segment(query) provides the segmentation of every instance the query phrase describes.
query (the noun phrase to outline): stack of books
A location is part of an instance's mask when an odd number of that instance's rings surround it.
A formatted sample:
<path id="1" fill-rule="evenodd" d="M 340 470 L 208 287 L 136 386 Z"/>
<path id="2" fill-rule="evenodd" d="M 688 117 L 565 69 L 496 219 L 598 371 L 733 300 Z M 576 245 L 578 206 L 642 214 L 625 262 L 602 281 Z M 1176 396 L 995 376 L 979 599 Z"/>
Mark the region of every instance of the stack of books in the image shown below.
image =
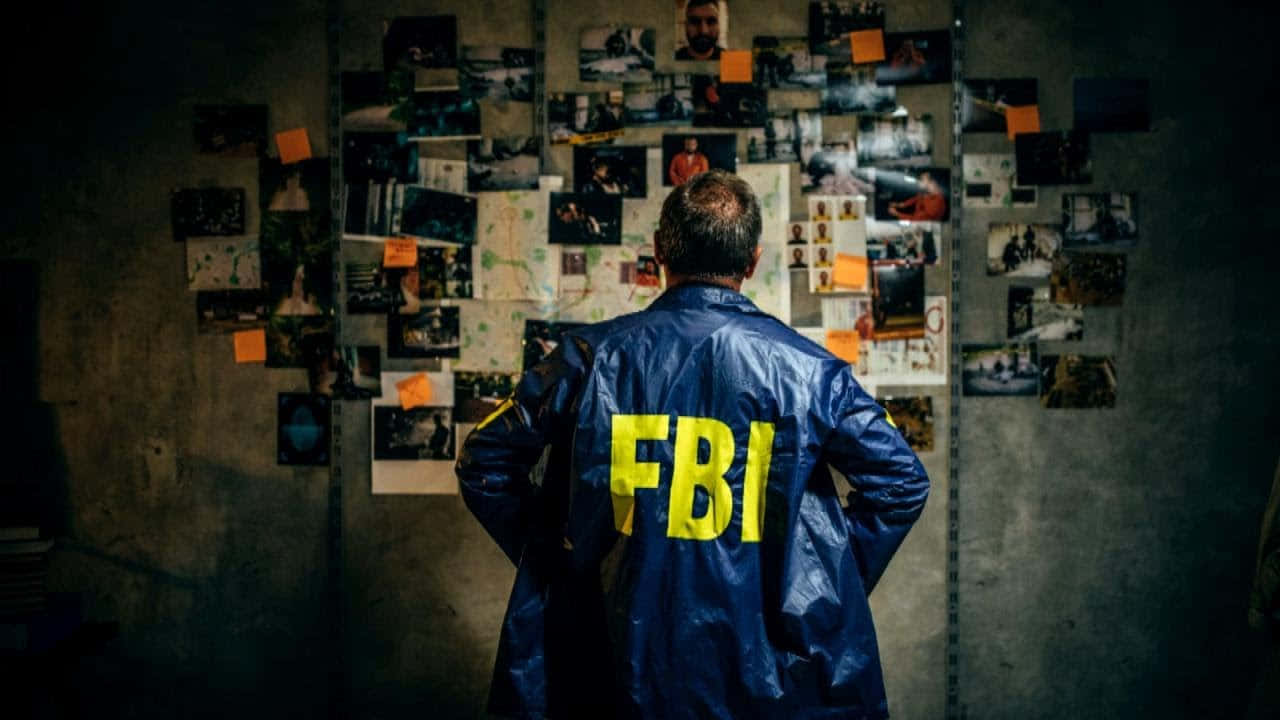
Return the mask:
<path id="1" fill-rule="evenodd" d="M 41 539 L 39 527 L 0 527 L 0 621 L 11 621 L 30 617 L 45 612 L 47 596 L 48 553 L 53 545 L 53 539 Z"/>

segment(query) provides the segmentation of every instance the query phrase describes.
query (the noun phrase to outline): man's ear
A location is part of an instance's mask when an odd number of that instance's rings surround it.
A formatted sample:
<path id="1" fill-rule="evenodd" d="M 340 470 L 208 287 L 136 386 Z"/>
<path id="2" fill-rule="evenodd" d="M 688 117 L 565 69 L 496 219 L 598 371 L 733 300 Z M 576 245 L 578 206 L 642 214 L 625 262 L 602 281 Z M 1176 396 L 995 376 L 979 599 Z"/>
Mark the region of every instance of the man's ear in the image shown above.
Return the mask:
<path id="1" fill-rule="evenodd" d="M 744 278 L 750 278 L 753 276 L 763 252 L 763 248 L 758 245 L 754 249 L 752 259 L 745 272 Z"/>

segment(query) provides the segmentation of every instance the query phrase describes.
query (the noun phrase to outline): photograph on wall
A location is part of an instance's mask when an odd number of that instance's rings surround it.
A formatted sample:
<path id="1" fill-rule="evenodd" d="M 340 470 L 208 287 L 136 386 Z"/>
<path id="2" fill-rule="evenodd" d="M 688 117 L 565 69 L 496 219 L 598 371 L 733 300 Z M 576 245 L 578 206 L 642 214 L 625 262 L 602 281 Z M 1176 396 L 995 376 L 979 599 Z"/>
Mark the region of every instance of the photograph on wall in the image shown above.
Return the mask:
<path id="1" fill-rule="evenodd" d="M 917 453 L 933 451 L 934 447 L 934 423 L 932 398 L 927 396 L 913 396 L 909 397 L 878 397 L 876 402 L 883 407 L 897 429 L 911 448 Z"/>
<path id="2" fill-rule="evenodd" d="M 1148 79 L 1090 78 L 1078 78 L 1074 79 L 1074 129 L 1083 132 L 1146 132 L 1150 130 L 1149 83 Z"/>
<path id="3" fill-rule="evenodd" d="M 199 291 L 196 294 L 196 308 L 197 332 L 203 334 L 226 334 L 246 330 L 264 328 L 268 317 L 266 297 L 262 290 Z"/>
<path id="4" fill-rule="evenodd" d="M 480 137 L 480 113 L 478 101 L 453 90 L 415 91 L 407 107 L 406 128 L 410 140 L 429 141 L 476 139 Z"/>
<path id="5" fill-rule="evenodd" d="M 821 100 L 824 113 L 831 115 L 874 113 L 879 114 L 892 112 L 898 107 L 895 87 L 876 85 L 876 67 L 869 65 L 856 65 L 847 60 L 832 56 L 826 64 L 826 84 L 821 93 Z"/>
<path id="6" fill-rule="evenodd" d="M 418 248 L 419 299 L 434 300 L 449 298 L 471 298 L 473 291 L 473 284 L 471 258 L 472 254 L 470 246 L 449 247 L 433 247 Z"/>
<path id="7" fill-rule="evenodd" d="M 454 422 L 468 424 L 479 423 L 496 411 L 503 401 L 511 397 L 519 380 L 519 375 L 513 373 L 467 372 L 454 372 L 454 397 L 453 418 Z"/>
<path id="8" fill-rule="evenodd" d="M 403 208 L 405 185 L 394 182 L 344 184 L 342 205 L 344 216 L 343 231 L 345 235 L 384 237 L 394 234 Z"/>
<path id="9" fill-rule="evenodd" d="M 689 61 L 704 60 L 718 60 L 722 50 L 728 48 L 728 0 L 675 0 L 675 60 Z"/>
<path id="10" fill-rule="evenodd" d="M 737 171 L 737 138 L 735 134 L 684 133 L 662 135 L 662 166 L 664 170 L 664 186 L 679 186 L 696 175 L 711 169 L 721 169 L 732 173 Z"/>
<path id="11" fill-rule="evenodd" d="M 522 369 L 526 372 L 548 355 L 557 347 L 562 340 L 564 333 L 585 327 L 586 323 L 572 322 L 562 322 L 526 319 L 522 342 L 523 349 L 522 364 Z"/>
<path id="12" fill-rule="evenodd" d="M 194 105 L 193 123 L 196 152 L 200 154 L 246 158 L 259 157 L 263 155 L 267 146 L 268 109 L 266 105 Z"/>
<path id="13" fill-rule="evenodd" d="M 271 316 L 326 315 L 333 304 L 332 251 L 328 226 L 319 224 L 312 214 L 289 212 L 268 212 L 263 214 L 260 244 L 262 287 L 266 291 Z"/>
<path id="14" fill-rule="evenodd" d="M 1050 277 L 1050 291 L 1053 302 L 1103 306 L 1117 306 L 1122 304 L 1126 281 L 1126 255 L 1114 253 L 1068 252 L 1062 254 L 1055 260 Z"/>
<path id="15" fill-rule="evenodd" d="M 277 409 L 277 463 L 283 465 L 324 466 L 329 464 L 330 440 L 330 397 L 306 393 L 279 393 Z"/>
<path id="16" fill-rule="evenodd" d="M 787 245 L 808 245 L 807 232 L 807 223 L 794 221 L 789 224 L 789 229 L 787 237 Z"/>
<path id="17" fill-rule="evenodd" d="M 411 315 L 419 313 L 425 306 L 422 296 L 420 264 L 407 268 L 391 268 L 385 269 L 386 283 L 388 290 L 387 294 L 389 303 L 388 312 Z"/>
<path id="18" fill-rule="evenodd" d="M 1044 224 L 989 223 L 987 243 L 987 276 L 1037 277 L 1048 277 L 1053 269 L 1055 260 L 1060 256 L 1062 248 L 1062 235 L 1059 226 Z"/>
<path id="19" fill-rule="evenodd" d="M 867 220 L 867 256 L 869 260 L 902 260 L 910 263 L 937 264 L 941 256 L 942 224 L 933 222 L 912 222 Z"/>
<path id="20" fill-rule="evenodd" d="M 809 265 L 806 255 L 807 248 L 798 246 L 789 248 L 788 270 L 807 269 Z"/>
<path id="21" fill-rule="evenodd" d="M 404 133 L 379 132 L 348 133 L 343 136 L 343 169 L 344 181 L 351 184 L 374 183 L 385 183 L 393 179 L 402 183 L 409 183 L 418 181 L 418 144 L 410 142 Z"/>
<path id="22" fill-rule="evenodd" d="M 1064 131 L 1019 134 L 1015 137 L 1016 173 L 1018 181 L 1025 185 L 1089 184 L 1093 179 L 1089 151 L 1088 134 L 1072 130 Z"/>
<path id="23" fill-rule="evenodd" d="M 267 356 L 265 366 L 271 368 L 306 368 L 315 364 L 316 358 L 330 351 L 334 343 L 332 318 L 328 316 L 293 316 L 279 315 L 268 318 L 266 329 Z"/>
<path id="24" fill-rule="evenodd" d="M 693 112 L 692 74 L 655 74 L 650 82 L 642 83 L 628 83 L 623 85 L 624 105 L 624 125 L 629 126 L 666 125 L 690 125 Z"/>
<path id="25" fill-rule="evenodd" d="M 904 166 L 918 166 L 930 164 L 932 158 L 934 129 L 932 117 L 928 114 L 917 117 L 882 117 L 863 115 L 858 118 L 857 150 L 859 164 L 863 166 L 885 164 Z"/>
<path id="26" fill-rule="evenodd" d="M 467 192 L 473 192 L 537 189 L 540 166 L 540 138 L 533 136 L 512 136 L 497 138 L 486 137 L 479 140 L 472 140 L 467 143 Z"/>
<path id="27" fill-rule="evenodd" d="M 558 294 L 562 297 L 575 294 L 581 294 L 587 292 L 589 280 L 587 267 L 588 263 L 585 249 L 571 249 L 566 247 L 562 249 L 560 257 L 561 261 L 561 269 L 558 288 Z M 624 262 L 623 269 L 625 275 L 626 266 Z"/>
<path id="28" fill-rule="evenodd" d="M 961 127 L 963 132 L 991 132 L 1006 133 L 1005 108 L 1018 107 L 1038 104 L 1037 80 L 1033 78 L 1011 78 L 997 79 L 972 78 L 964 80 L 960 99 Z"/>
<path id="29" fill-rule="evenodd" d="M 871 194 L 876 190 L 868 170 L 859 170 L 857 156 L 852 139 L 841 138 L 833 140 L 825 141 L 820 149 L 812 154 L 801 166 L 801 192 L 808 194 L 844 195 Z"/>
<path id="30" fill-rule="evenodd" d="M 962 394 L 966 396 L 1037 396 L 1040 372 L 1035 344 L 963 344 L 962 349 Z"/>
<path id="31" fill-rule="evenodd" d="M 400 234 L 454 243 L 469 244 L 474 242 L 477 218 L 477 200 L 471 196 L 442 192 L 410 185 L 404 189 L 404 204 L 399 229 Z"/>
<path id="32" fill-rule="evenodd" d="M 311 393 L 355 400 L 379 397 L 381 393 L 381 349 L 378 345 L 362 346 L 347 345 L 329 348 L 329 352 L 320 352 L 311 359 L 312 363 L 308 368 Z"/>
<path id="33" fill-rule="evenodd" d="M 604 142 L 622 136 L 624 130 L 622 90 L 610 90 L 590 93 L 547 93 L 547 112 L 548 130 L 551 144 L 578 144 Z"/>
<path id="34" fill-rule="evenodd" d="M 826 70 L 827 57 L 822 54 L 810 53 L 808 38 L 801 36 L 767 36 L 754 36 L 752 45 L 753 61 L 753 82 L 767 89 L 814 89 L 826 87 Z"/>
<path id="35" fill-rule="evenodd" d="M 581 194 L 619 195 L 631 198 L 643 198 L 647 196 L 647 148 L 638 146 L 575 146 L 573 155 L 575 191 Z"/>
<path id="36" fill-rule="evenodd" d="M 1024 286 L 1009 286 L 1008 291 L 1007 318 L 1007 339 L 1023 342 L 1046 340 L 1074 341 L 1083 339 L 1084 314 L 1082 305 L 1051 302 L 1049 286 L 1028 287 Z"/>
<path id="37" fill-rule="evenodd" d="M 805 163 L 822 147 L 822 117 L 819 110 L 778 110 L 770 113 L 762 126 L 749 128 L 746 133 L 748 162 L 796 162 Z"/>
<path id="38" fill-rule="evenodd" d="M 466 193 L 467 169 L 465 161 L 439 158 L 419 157 L 419 179 L 418 184 L 424 187 L 435 190 L 454 193 Z"/>
<path id="39" fill-rule="evenodd" d="M 1136 193 L 1065 193 L 1062 198 L 1063 216 L 1063 239 L 1065 248 L 1130 248 L 1135 247 L 1139 231 Z"/>
<path id="40" fill-rule="evenodd" d="M 877 84 L 899 86 L 951 82 L 952 71 L 951 35 L 949 30 L 885 33 L 884 39 L 886 60 L 876 66 L 875 76 Z"/>
<path id="41" fill-rule="evenodd" d="M 834 260 L 834 254 L 830 245 L 822 245 L 816 244 L 811 248 L 812 252 L 811 263 L 813 268 L 824 268 L 829 269 L 833 268 Z M 798 248 L 793 248 L 792 256 L 794 259 L 795 253 Z M 824 225 L 820 222 L 819 225 Z"/>
<path id="42" fill-rule="evenodd" d="M 789 324 L 793 327 L 822 327 L 821 298 L 814 293 L 810 286 L 809 272 L 805 270 L 791 270 L 790 275 L 790 304 L 791 318 Z"/>
<path id="43" fill-rule="evenodd" d="M 206 187 L 202 188 L 176 188 L 171 191 L 171 217 L 173 240 L 183 241 L 190 237 L 225 236 L 243 235 L 245 231 L 245 190 L 241 188 Z"/>
<path id="44" fill-rule="evenodd" d="M 414 91 L 415 78 L 412 72 L 395 72 L 389 73 L 366 71 L 342 72 L 341 82 L 342 129 L 344 133 L 355 132 L 404 132 L 409 114 L 409 101 Z"/>
<path id="45" fill-rule="evenodd" d="M 462 46 L 458 72 L 461 92 L 468 97 L 496 101 L 533 102 L 534 52 L 532 48 L 516 48 L 496 46 Z"/>
<path id="46" fill-rule="evenodd" d="M 928 221 L 946 221 L 949 217 L 950 169 L 933 167 L 923 168 L 877 168 L 873 170 L 875 199 L 874 204 L 874 217 L 879 220 L 899 220 L 915 222 Z"/>
<path id="47" fill-rule="evenodd" d="M 1118 383 L 1114 358 L 1110 356 L 1095 356 L 1072 354 L 1041 355 L 1040 401 L 1043 408 L 1060 409 L 1115 408 Z"/>
<path id="48" fill-rule="evenodd" d="M 259 241 L 257 237 L 224 237 L 226 238 L 188 239 L 186 243 L 186 263 L 189 291 L 214 290 L 259 289 L 261 284 Z"/>
<path id="49" fill-rule="evenodd" d="M 924 337 L 925 319 L 924 270 L 922 265 L 899 261 L 880 260 L 871 263 L 871 296 L 873 325 L 872 338 L 878 340 Z"/>
<path id="50" fill-rule="evenodd" d="M 849 56 L 851 51 L 849 35 L 854 31 L 885 28 L 885 12 L 883 3 L 854 1 L 844 2 L 810 2 L 808 14 L 808 39 L 810 50 L 816 55 Z"/>
<path id="51" fill-rule="evenodd" d="M 378 405 L 373 407 L 373 460 L 453 460 L 455 456 L 455 436 L 453 420 L 453 408 L 445 406 L 419 406 L 406 410 L 398 406 Z"/>
<path id="52" fill-rule="evenodd" d="M 550 210 L 548 232 L 548 242 L 555 244 L 582 245 L 621 245 L 622 207 L 622 195 L 586 193 L 552 192 L 549 194 Z"/>
<path id="53" fill-rule="evenodd" d="M 414 314 L 394 313 L 388 316 L 388 357 L 401 358 L 458 358 L 460 350 L 460 312 L 458 307 L 433 305 L 423 307 Z"/>
<path id="54" fill-rule="evenodd" d="M 692 92 L 694 111 L 692 124 L 696 127 L 754 127 L 763 125 L 768 117 L 767 90 L 751 83 L 722 83 L 716 75 L 694 74 Z"/>
<path id="55" fill-rule="evenodd" d="M 925 298 L 924 337 L 883 340 L 870 340 L 872 323 L 869 299 L 853 295 L 844 300 L 841 317 L 831 318 L 832 322 L 852 323 L 862 339 L 859 350 L 859 359 L 853 370 L 861 382 L 864 377 L 879 385 L 946 385 L 948 380 L 947 298 L 931 295 Z M 824 314 L 830 309 L 830 304 L 824 299 Z"/>
<path id="56" fill-rule="evenodd" d="M 586 82 L 647 82 L 652 79 L 655 61 L 655 48 L 656 34 L 654 29 L 624 26 L 582 28 L 580 33 L 579 56 L 579 80 Z"/>
<path id="57" fill-rule="evenodd" d="M 310 212 L 317 221 L 324 224 L 326 234 L 328 229 L 330 186 L 330 163 L 328 158 L 313 158 L 285 165 L 275 158 L 264 158 L 259 161 L 259 195 L 260 207 L 264 212 Z"/>
<path id="58" fill-rule="evenodd" d="M 384 32 L 382 44 L 385 71 L 448 68 L 457 67 L 457 25 L 455 16 L 441 15 L 421 17 L 399 17 L 383 22 Z"/>
<path id="59" fill-rule="evenodd" d="M 1034 186 L 1022 186 L 1017 182 L 1015 156 L 1011 154 L 963 154 L 962 159 L 964 208 L 994 208 L 1035 207 L 1038 201 L 1037 190 Z"/>

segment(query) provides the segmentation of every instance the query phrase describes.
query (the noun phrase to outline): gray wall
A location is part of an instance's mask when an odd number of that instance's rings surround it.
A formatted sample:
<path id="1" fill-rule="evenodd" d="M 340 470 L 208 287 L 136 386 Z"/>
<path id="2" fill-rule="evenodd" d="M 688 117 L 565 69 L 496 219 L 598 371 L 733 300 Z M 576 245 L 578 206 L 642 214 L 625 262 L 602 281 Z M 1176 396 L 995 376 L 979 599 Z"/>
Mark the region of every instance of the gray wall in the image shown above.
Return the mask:
<path id="1" fill-rule="evenodd" d="M 183 274 L 184 251 L 168 234 L 168 188 L 210 183 L 241 184 L 256 197 L 256 163 L 199 158 L 191 153 L 191 105 L 255 101 L 271 105 L 271 132 L 306 124 L 317 149 L 326 146 L 323 2 L 302 0 L 266 6 L 235 1 L 91 8 L 53 2 L 17 13 L 6 52 L 8 211 L 0 216 L 0 258 L 32 258 L 40 263 L 39 396 L 50 419 L 49 486 L 62 543 L 52 562 L 55 588 L 82 591 L 90 618 L 120 621 L 120 638 L 59 681 L 95 713 L 143 717 L 321 714 L 331 698 L 329 626 L 342 622 L 346 676 L 338 686 L 359 717 L 475 717 L 479 714 L 513 571 L 456 498 L 372 497 L 367 472 L 368 410 L 357 403 L 344 404 L 344 610 L 332 618 L 324 605 L 327 472 L 277 467 L 273 460 L 275 392 L 306 389 L 305 372 L 235 366 L 225 337 L 197 335 Z M 968 9 L 969 74 L 1038 76 L 1046 128 L 1070 125 L 1070 78 L 1086 74 L 1152 78 L 1153 133 L 1095 138 L 1096 187 L 1140 190 L 1144 226 L 1123 308 L 1089 313 L 1085 350 L 1118 355 L 1121 401 L 1113 411 L 1045 411 L 1022 399 L 965 400 L 960 407 L 960 700 L 970 717 L 1231 716 L 1253 672 L 1241 625 L 1257 525 L 1276 452 L 1276 319 L 1267 311 L 1276 224 L 1266 204 L 1275 141 L 1258 128 L 1274 58 L 1260 17 L 1196 15 L 1155 3 L 1088 11 L 1063 4 L 971 2 Z M 946 451 L 925 458 L 936 485 L 925 515 L 873 598 L 893 711 L 901 718 L 940 718 L 944 708 Z M 462 43 L 530 44 L 530 9 L 524 2 L 488 1 L 344 7 L 343 68 L 375 66 L 380 18 L 396 14 L 457 13 Z M 660 57 L 669 47 L 673 20 L 668 2 L 614 5 L 550 0 L 550 86 L 573 90 L 577 27 L 630 20 L 658 27 Z M 982 274 L 985 218 L 975 213 L 966 221 L 961 323 L 964 340 L 997 340 L 1003 328 L 1004 286 Z M 804 2 L 739 1 L 731 12 L 734 43 L 745 47 L 751 34 L 802 31 Z M 947 2 L 892 3 L 889 29 L 943 28 L 950 20 Z M 947 87 L 903 90 L 903 104 L 946 118 Z M 485 109 L 485 130 L 528 128 L 525 108 Z M 934 389 L 939 438 L 946 438 L 946 393 Z M 997 150 L 1004 141 L 966 138 L 966 150 Z M 1053 218 L 1056 196 L 1045 192 L 1036 218 Z M 949 137 L 938 137 L 938 161 L 946 162 Z M 932 289 L 946 288 L 942 270 L 928 278 Z"/>

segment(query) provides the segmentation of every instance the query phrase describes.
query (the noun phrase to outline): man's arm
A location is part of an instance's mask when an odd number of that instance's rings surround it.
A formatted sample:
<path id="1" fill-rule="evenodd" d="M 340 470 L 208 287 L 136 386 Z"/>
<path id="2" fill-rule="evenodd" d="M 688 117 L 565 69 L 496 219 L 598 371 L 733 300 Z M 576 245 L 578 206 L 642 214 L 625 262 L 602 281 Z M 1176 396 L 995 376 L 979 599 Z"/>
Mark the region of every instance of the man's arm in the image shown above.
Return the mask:
<path id="1" fill-rule="evenodd" d="M 514 393 L 472 431 L 465 442 L 456 465 L 462 496 L 467 506 L 510 559 L 517 565 L 534 523 L 537 492 L 530 481 L 530 472 L 539 460 L 546 446 L 569 434 L 579 385 L 587 364 L 582 349 L 567 335 L 556 349 L 523 376 Z"/>
<path id="2" fill-rule="evenodd" d="M 843 474 L 855 490 L 845 513 L 849 521 L 853 552 L 858 563 L 866 591 L 870 593 L 923 509 L 929 488 L 929 480 L 922 465 L 896 428 L 890 424 L 887 414 L 853 379 L 848 366 L 842 366 L 841 371 L 831 382 L 836 395 L 832 404 L 833 426 L 824 447 L 824 459 Z"/>
<path id="3" fill-rule="evenodd" d="M 679 158 L 678 153 L 672 160 L 668 168 L 668 178 L 673 185 L 678 186 L 684 183 L 680 176 L 677 165 Z"/>

